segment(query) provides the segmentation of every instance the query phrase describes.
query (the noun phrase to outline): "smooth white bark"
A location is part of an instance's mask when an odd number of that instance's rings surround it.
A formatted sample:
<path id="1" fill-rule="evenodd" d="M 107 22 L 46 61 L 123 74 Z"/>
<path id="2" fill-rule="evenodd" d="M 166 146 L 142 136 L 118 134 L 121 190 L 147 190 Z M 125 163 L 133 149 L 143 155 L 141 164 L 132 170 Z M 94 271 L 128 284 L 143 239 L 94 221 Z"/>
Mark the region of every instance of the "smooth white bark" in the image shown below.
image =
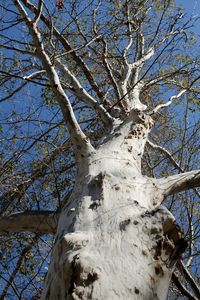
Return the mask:
<path id="1" fill-rule="evenodd" d="M 169 176 L 165 178 L 162 178 L 157 180 L 159 187 L 160 193 L 165 197 L 169 195 L 177 193 L 191 188 L 200 186 L 200 170 L 195 170 L 193 171 L 192 171 L 175 175 Z"/>
<path id="2" fill-rule="evenodd" d="M 89 157 L 83 159 L 80 165 L 76 184 L 69 201 L 63 209 L 60 216 L 52 259 L 46 279 L 45 288 L 41 299 L 120 299 L 163 300 L 166 296 L 173 268 L 185 245 L 180 244 L 183 240 L 180 233 L 175 224 L 174 218 L 166 208 L 157 206 L 159 194 L 155 180 L 141 175 L 140 163 L 146 139 L 151 126 L 151 120 L 146 116 L 133 114 L 129 119 L 115 129 Z"/>

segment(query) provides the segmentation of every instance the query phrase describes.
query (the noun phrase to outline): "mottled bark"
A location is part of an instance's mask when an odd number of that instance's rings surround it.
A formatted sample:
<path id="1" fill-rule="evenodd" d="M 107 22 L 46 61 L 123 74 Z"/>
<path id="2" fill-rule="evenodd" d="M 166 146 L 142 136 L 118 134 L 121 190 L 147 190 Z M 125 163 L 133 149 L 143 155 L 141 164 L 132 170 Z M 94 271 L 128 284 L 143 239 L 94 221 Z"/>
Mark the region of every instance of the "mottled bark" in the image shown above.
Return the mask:
<path id="1" fill-rule="evenodd" d="M 42 299 L 149 299 L 165 299 L 175 262 L 180 256 L 186 245 L 171 213 L 165 208 L 159 205 L 163 197 L 155 180 L 141 175 L 141 158 L 148 133 L 153 121 L 147 116 L 132 112 L 128 120 L 119 126 L 104 140 L 100 146 L 81 161 L 75 187 L 70 199 L 61 213 L 51 262 L 47 276 Z"/>

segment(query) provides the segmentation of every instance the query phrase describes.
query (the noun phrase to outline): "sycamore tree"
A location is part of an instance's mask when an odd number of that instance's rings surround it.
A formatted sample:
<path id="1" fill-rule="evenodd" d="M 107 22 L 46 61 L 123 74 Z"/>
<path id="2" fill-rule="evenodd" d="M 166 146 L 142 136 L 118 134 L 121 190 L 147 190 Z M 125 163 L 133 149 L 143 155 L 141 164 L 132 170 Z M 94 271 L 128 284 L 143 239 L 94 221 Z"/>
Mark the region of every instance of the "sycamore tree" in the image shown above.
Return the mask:
<path id="1" fill-rule="evenodd" d="M 0 257 L 0 299 L 131 299 L 199 299 L 198 276 L 199 201 L 200 171 L 198 167 L 198 141 L 200 125 L 198 118 L 199 74 L 198 43 L 192 31 L 196 17 L 190 17 L 172 0 L 102 0 L 82 1 L 46 0 L 0 0 L 1 26 L 0 30 L 1 60 L 0 80 L 1 84 L 1 105 L 0 150 L 1 176 Z"/>

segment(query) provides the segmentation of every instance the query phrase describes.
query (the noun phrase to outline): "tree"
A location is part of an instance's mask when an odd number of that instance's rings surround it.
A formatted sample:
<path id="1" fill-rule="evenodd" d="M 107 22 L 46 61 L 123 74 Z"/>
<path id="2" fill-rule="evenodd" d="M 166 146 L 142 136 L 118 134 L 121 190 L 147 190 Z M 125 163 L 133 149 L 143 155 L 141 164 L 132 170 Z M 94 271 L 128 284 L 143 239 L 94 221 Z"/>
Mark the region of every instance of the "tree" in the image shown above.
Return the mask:
<path id="1" fill-rule="evenodd" d="M 4 254 L 1 279 L 5 282 L 0 299 L 30 299 L 39 296 L 49 253 L 49 248 L 52 241 L 50 235 L 54 235 L 54 244 L 41 299 L 166 299 L 171 278 L 182 294 L 189 299 L 198 299 L 200 294 L 197 283 L 194 278 L 198 271 L 195 266 L 199 249 L 197 244 L 198 230 L 198 202 L 192 198 L 199 196 L 200 170 L 196 169 L 198 144 L 199 124 L 197 118 L 198 102 L 199 65 L 194 36 L 188 35 L 195 19 L 187 20 L 182 10 L 172 0 L 148 1 L 66 1 L 44 1 L 14 0 L 9 3 L 1 2 L 3 26 L 1 30 L 2 64 L 1 72 L 2 94 L 1 102 L 5 103 L 1 129 L 3 149 L 1 153 L 2 174 L 1 185 L 1 210 L 0 229 L 2 236 Z M 182 255 L 186 250 L 186 258 L 182 261 Z M 177 222 L 184 228 L 184 234 Z"/>

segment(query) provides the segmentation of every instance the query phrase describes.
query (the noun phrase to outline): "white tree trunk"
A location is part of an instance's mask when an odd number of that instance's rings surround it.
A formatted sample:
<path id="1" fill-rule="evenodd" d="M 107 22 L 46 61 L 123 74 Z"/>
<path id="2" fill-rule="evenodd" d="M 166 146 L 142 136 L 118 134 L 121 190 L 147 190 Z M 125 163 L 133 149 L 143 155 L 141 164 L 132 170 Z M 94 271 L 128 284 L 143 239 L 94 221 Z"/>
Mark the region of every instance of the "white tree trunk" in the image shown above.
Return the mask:
<path id="1" fill-rule="evenodd" d="M 145 116 L 141 118 L 133 116 L 123 126 L 119 126 L 105 139 L 97 150 L 82 158 L 79 166 L 79 170 L 75 187 L 68 204 L 64 207 L 60 217 L 52 259 L 46 279 L 45 288 L 41 299 L 103 299 L 128 299 L 165 300 L 174 264 L 179 254 L 180 234 L 174 222 L 174 218 L 167 209 L 158 205 L 161 201 L 162 194 L 156 184 L 156 180 L 143 176 L 141 172 L 140 164 L 148 132 L 151 126 L 151 120 Z"/>

